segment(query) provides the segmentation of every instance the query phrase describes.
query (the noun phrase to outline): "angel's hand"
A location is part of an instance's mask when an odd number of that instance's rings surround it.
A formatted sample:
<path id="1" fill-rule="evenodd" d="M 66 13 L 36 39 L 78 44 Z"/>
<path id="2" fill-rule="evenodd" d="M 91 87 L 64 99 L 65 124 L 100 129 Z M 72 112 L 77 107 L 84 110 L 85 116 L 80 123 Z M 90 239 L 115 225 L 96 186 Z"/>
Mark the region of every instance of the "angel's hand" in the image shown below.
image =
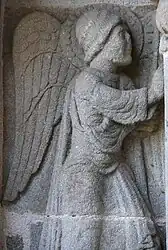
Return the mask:
<path id="1" fill-rule="evenodd" d="M 137 138 L 137 137 L 141 138 L 145 138 L 158 131 L 163 125 L 162 121 L 163 121 L 164 116 L 163 109 L 163 102 L 162 102 L 157 106 L 156 111 L 154 107 L 154 113 L 150 119 L 142 122 L 138 123 L 135 129 L 131 134 Z M 153 110 L 153 107 L 152 108 Z"/>
<path id="2" fill-rule="evenodd" d="M 149 89 L 148 90 L 148 103 L 149 105 L 153 105 L 155 104 L 163 98 L 164 92 L 164 78 L 163 65 L 161 65 L 156 71 L 153 77 L 151 85 Z"/>

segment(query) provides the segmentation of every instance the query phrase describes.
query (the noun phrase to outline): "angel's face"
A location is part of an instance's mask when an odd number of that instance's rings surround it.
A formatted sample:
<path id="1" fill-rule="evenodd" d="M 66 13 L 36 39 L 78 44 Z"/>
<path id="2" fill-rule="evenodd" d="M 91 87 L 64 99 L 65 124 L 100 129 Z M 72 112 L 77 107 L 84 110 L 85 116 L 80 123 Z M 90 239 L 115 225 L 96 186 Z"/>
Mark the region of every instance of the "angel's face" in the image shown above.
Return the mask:
<path id="1" fill-rule="evenodd" d="M 122 66 L 129 65 L 132 61 L 132 55 L 131 57 L 132 52 L 132 48 L 131 37 L 130 35 L 124 26 L 120 25 L 116 27 L 115 27 L 107 41 L 101 53 L 102 61 L 103 59 L 111 61 L 118 66 Z"/>

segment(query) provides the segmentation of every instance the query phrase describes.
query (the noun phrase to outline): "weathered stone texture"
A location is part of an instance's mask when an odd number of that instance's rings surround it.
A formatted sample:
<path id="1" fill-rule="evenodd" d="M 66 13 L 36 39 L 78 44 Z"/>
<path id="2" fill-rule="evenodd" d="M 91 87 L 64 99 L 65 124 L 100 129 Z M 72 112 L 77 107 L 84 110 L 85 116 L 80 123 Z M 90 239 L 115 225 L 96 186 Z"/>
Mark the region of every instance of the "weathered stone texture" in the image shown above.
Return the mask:
<path id="1" fill-rule="evenodd" d="M 163 0 L 160 0 L 158 6 L 156 14 L 156 21 L 158 28 L 160 31 L 162 35 L 161 36 L 159 52 L 163 55 L 164 75 L 164 83 L 165 87 L 164 88 L 165 96 L 164 101 L 165 115 L 164 119 L 165 117 L 165 149 L 164 154 L 165 152 L 165 179 L 166 205 L 166 232 L 168 232 L 168 195 L 167 197 L 168 187 L 167 183 L 168 181 L 168 167 L 167 169 L 168 163 L 168 138 L 167 140 L 168 132 L 168 96 L 167 98 L 168 92 L 168 37 L 167 33 L 168 27 L 168 2 Z M 168 240 L 167 242 L 167 249 L 168 247 Z"/>
<path id="2" fill-rule="evenodd" d="M 6 18 L 6 31 L 4 79 L 5 127 L 4 159 L 6 168 L 5 175 L 6 187 L 5 198 L 7 227 L 6 232 L 8 249 L 19 247 L 15 249 L 53 249 L 57 247 L 66 250 L 82 249 L 121 250 L 135 250 L 137 246 L 137 237 L 139 237 L 139 248 L 143 246 L 156 250 L 162 248 L 156 235 L 158 228 L 165 232 L 164 174 L 163 143 L 163 107 L 152 105 L 163 97 L 163 86 L 161 70 L 157 70 L 159 62 L 158 46 L 160 37 L 155 25 L 154 2 L 142 1 L 138 7 L 139 1 L 117 1 L 118 4 L 135 5 L 130 10 L 117 8 L 110 5 L 103 5 L 82 7 L 88 2 L 66 1 L 7 1 L 8 8 Z M 133 63 L 124 69 L 125 76 L 118 76 L 118 71 L 110 72 L 105 60 L 106 56 L 110 62 L 115 59 L 119 66 L 130 64 L 131 36 L 133 40 Z M 77 75 L 82 71 L 76 80 L 75 93 L 73 87 L 67 87 L 73 76 Z M 116 103 L 117 90 L 114 95 L 110 88 L 118 88 L 121 96 Z M 96 25 L 88 29 L 88 19 L 93 17 Z M 34 12 L 23 19 L 21 18 L 36 8 L 45 12 Z M 76 22 L 85 10 L 91 11 L 79 20 L 76 27 Z M 91 62 L 90 68 L 85 69 L 84 57 L 86 62 Z M 60 125 L 63 103 L 65 103 L 62 121 Z M 126 21 L 126 26 L 120 26 L 121 19 Z M 58 164 L 67 156 L 66 164 Z M 111 17 L 106 14 L 107 9 L 112 11 Z M 152 118 L 137 126 L 136 122 L 143 121 Z M 61 156 L 56 161 L 56 151 Z M 133 84 L 140 89 L 133 91 Z M 164 233 L 160 238 L 164 245 Z M 124 149 L 124 156 L 121 157 L 121 149 Z M 125 39 L 119 38 L 120 31 Z M 57 104 L 57 114 L 53 113 Z M 86 132 L 81 131 L 81 123 Z M 75 36 L 75 27 L 79 44 Z M 103 116 L 98 115 L 101 109 Z M 132 171 L 133 175 L 128 171 L 129 167 Z M 92 82 L 92 95 L 91 91 L 90 82 Z M 122 54 L 121 47 L 126 53 Z M 86 119 L 90 125 L 85 124 Z M 119 16 L 114 18 L 114 13 Z M 84 48 L 84 54 L 80 46 Z M 123 109 L 122 115 L 119 109 Z M 109 153 L 113 156 L 111 160 Z M 108 91 L 102 85 L 107 87 Z"/>
<path id="3" fill-rule="evenodd" d="M 158 0 L 89 0 L 74 0 L 48 0 L 50 1 L 42 0 L 35 0 L 37 1 L 31 0 L 26 0 L 28 1 L 22 0 L 8 0 L 7 3 L 7 7 L 14 8 L 14 9 L 22 7 L 33 7 L 54 8 L 58 6 L 64 7 L 66 8 L 70 8 L 88 5 L 92 4 L 109 3 L 126 6 L 136 6 L 155 5 L 156 7 L 157 1 Z"/>
<path id="4" fill-rule="evenodd" d="M 7 250 L 15 250 L 13 249 L 18 250 L 23 250 L 24 248 L 23 240 L 19 235 L 17 236 L 7 236 L 6 245 L 7 243 Z"/>
<path id="5" fill-rule="evenodd" d="M 3 146 L 4 140 L 3 142 L 4 137 L 3 133 L 4 129 L 3 123 L 4 124 L 3 120 L 4 114 L 3 93 L 3 51 L 4 25 L 4 16 L 5 6 L 5 2 L 6 1 L 2 0 L 0 2 L 0 200 L 2 200 L 3 188 Z M 2 204 L 0 204 L 0 249 L 5 249 L 4 228 L 4 216 L 3 211 Z"/>

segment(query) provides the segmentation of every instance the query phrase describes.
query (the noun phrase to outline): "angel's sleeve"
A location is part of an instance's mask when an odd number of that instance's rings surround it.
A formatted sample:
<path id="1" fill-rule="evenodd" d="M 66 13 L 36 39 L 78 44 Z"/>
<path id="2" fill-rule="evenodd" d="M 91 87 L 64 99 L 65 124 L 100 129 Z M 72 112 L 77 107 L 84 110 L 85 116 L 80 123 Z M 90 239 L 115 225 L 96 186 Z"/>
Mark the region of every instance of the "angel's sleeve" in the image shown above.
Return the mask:
<path id="1" fill-rule="evenodd" d="M 134 90 L 121 90 L 115 89 L 105 85 L 102 83 L 97 83 L 95 86 L 93 93 L 93 106 L 100 112 L 105 116 L 110 118 L 119 123 L 126 124 L 131 124 L 136 122 L 143 121 L 146 119 L 147 115 L 147 88 L 143 88 Z"/>

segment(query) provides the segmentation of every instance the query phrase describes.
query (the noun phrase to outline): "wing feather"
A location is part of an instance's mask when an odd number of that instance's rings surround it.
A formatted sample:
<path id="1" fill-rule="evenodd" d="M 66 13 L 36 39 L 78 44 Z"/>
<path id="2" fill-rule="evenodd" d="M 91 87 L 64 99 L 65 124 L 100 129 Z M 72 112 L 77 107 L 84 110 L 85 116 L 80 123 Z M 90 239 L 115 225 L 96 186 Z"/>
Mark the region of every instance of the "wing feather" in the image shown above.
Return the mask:
<path id="1" fill-rule="evenodd" d="M 16 136 L 16 144 L 15 142 L 16 149 L 14 157 L 14 161 L 11 169 L 9 178 L 10 182 L 10 186 L 7 186 L 6 192 L 8 193 L 7 200 L 16 198 L 18 192 L 22 192 L 25 188 L 32 174 L 34 174 L 39 168 L 41 164 L 52 135 L 53 129 L 55 122 L 61 115 L 64 98 L 66 90 L 64 83 L 69 74 L 67 71 L 72 70 L 69 60 L 64 60 L 55 53 L 53 53 L 51 57 L 48 53 L 43 58 L 47 59 L 42 62 L 41 54 L 39 59 L 35 58 L 25 70 L 23 108 L 23 119 L 19 122 L 24 124 L 20 124 L 21 130 L 17 131 Z M 52 68 L 54 68 L 55 63 L 55 75 L 58 77 L 53 79 L 51 75 Z M 43 71 L 45 68 L 45 72 L 40 77 L 40 72 L 36 70 Z M 33 90 L 37 81 L 36 94 Z"/>
<path id="2" fill-rule="evenodd" d="M 51 64 L 52 53 L 46 53 L 45 55 L 44 53 L 43 62 L 42 75 L 41 79 L 40 90 L 42 90 L 46 87 L 49 82 L 49 75 Z"/>
<path id="3" fill-rule="evenodd" d="M 40 90 L 41 83 L 42 73 L 41 73 L 43 69 L 42 70 L 43 64 L 44 54 L 43 54 L 39 55 L 39 56 L 35 58 L 34 67 L 34 71 L 35 73 L 33 75 L 33 98 L 37 96 L 39 94 Z"/>
<path id="4" fill-rule="evenodd" d="M 28 66 L 26 69 L 25 74 L 25 80 L 26 84 L 24 86 L 24 112 L 26 112 L 30 107 L 33 95 L 33 82 L 34 78 L 33 80 L 34 65 L 34 61 L 32 61 Z"/>

